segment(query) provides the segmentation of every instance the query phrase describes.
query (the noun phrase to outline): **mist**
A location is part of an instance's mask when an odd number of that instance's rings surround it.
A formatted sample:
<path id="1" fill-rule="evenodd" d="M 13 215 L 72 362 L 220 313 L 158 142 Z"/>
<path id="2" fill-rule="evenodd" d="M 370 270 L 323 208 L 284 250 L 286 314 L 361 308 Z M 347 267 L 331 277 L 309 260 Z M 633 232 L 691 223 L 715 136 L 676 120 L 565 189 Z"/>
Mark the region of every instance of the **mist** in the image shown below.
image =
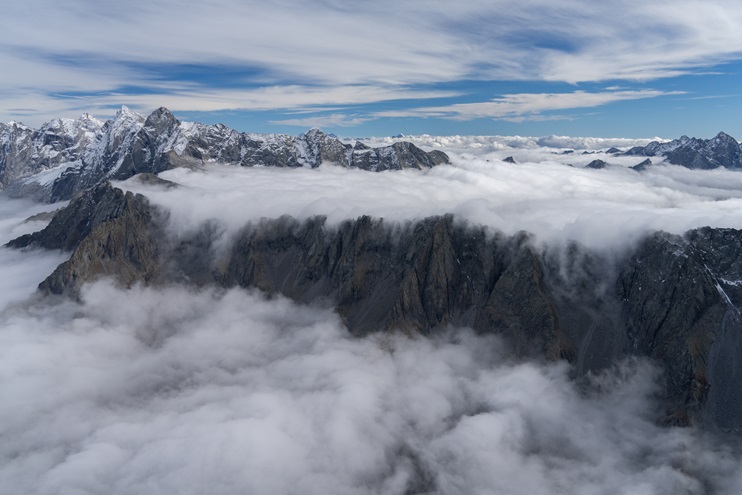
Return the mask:
<path id="1" fill-rule="evenodd" d="M 450 329 L 430 339 L 391 334 L 352 339 L 332 311 L 241 290 L 192 290 L 179 287 L 119 289 L 106 280 L 85 288 L 81 301 L 35 301 L 3 313 L 1 321 L 0 486 L 13 488 L 13 493 L 359 493 L 503 493 L 514 494 L 581 493 L 672 494 L 737 493 L 742 486 L 735 473 L 742 466 L 732 449 L 692 429 L 660 428 L 654 424 L 658 372 L 646 361 L 627 361 L 607 374 L 573 382 L 566 363 L 516 362 L 496 337 L 477 336 L 467 329 Z"/>
<path id="2" fill-rule="evenodd" d="M 534 234 L 537 241 L 552 245 L 573 240 L 593 249 L 612 250 L 625 248 L 650 233 L 659 230 L 680 234 L 690 229 L 705 226 L 742 228 L 742 174 L 725 169 L 693 170 L 661 163 L 641 173 L 628 167 L 641 161 L 642 157 L 613 157 L 604 153 L 581 155 L 555 154 L 553 148 L 535 148 L 522 150 L 520 155 L 511 148 L 494 152 L 477 150 L 471 153 L 450 153 L 453 163 L 424 171 L 410 170 L 372 173 L 325 164 L 317 169 L 282 169 L 267 167 L 242 168 L 210 164 L 202 170 L 174 169 L 159 175 L 185 187 L 164 190 L 132 180 L 121 183 L 121 187 L 145 194 L 155 203 L 170 211 L 172 228 L 179 233 L 210 220 L 218 220 L 228 232 L 237 230 L 249 222 L 286 215 L 302 219 L 317 215 L 327 215 L 328 226 L 366 214 L 393 222 L 417 220 L 433 215 L 452 213 L 461 221 L 488 226 L 511 235 L 523 230 Z M 598 170 L 583 168 L 597 157 L 611 164 L 607 168 Z M 517 160 L 531 160 L 512 165 L 501 160 L 513 154 Z"/>
<path id="3" fill-rule="evenodd" d="M 38 220 L 28 219 L 41 213 L 53 211 L 65 205 L 66 201 L 55 205 L 39 204 L 26 200 L 11 200 L 0 193 L 0 311 L 4 310 L 7 306 L 24 300 L 34 293 L 38 284 L 55 269 L 57 265 L 68 257 L 63 253 L 29 249 L 23 252 L 2 247 L 5 243 L 21 235 L 33 232 L 42 228 L 48 223 L 48 219 L 44 220 Z"/>

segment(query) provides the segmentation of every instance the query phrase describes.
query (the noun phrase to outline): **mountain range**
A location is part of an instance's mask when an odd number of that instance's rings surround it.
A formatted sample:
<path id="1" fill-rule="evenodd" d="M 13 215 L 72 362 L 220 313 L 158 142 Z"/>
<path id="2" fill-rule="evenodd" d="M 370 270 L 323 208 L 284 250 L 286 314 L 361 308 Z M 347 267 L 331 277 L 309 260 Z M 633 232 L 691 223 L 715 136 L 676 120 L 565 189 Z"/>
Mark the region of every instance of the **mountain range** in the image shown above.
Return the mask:
<path id="1" fill-rule="evenodd" d="M 690 138 L 686 136 L 667 142 L 654 141 L 645 146 L 634 147 L 622 153 L 617 153 L 623 156 L 645 156 L 649 157 L 664 156 L 669 163 L 693 169 L 711 169 L 722 167 L 733 169 L 742 169 L 742 147 L 736 139 L 723 132 L 719 132 L 713 139 Z"/>
<path id="2" fill-rule="evenodd" d="M 168 109 L 160 108 L 145 117 L 123 106 L 114 119 L 103 122 L 85 113 L 78 119 L 56 119 L 43 125 L 40 129 L 32 129 L 16 122 L 0 125 L 0 185 L 12 196 L 24 196 L 51 202 L 69 199 L 75 194 L 105 179 L 123 180 L 138 173 L 156 173 L 176 167 L 196 167 L 211 163 L 246 166 L 317 167 L 324 162 L 331 162 L 341 166 L 373 171 L 427 168 L 450 162 L 445 153 L 438 151 L 425 152 L 408 142 L 398 142 L 388 146 L 372 148 L 360 142 L 350 145 L 315 128 L 297 137 L 287 135 L 241 133 L 222 125 L 208 125 L 178 121 Z"/>

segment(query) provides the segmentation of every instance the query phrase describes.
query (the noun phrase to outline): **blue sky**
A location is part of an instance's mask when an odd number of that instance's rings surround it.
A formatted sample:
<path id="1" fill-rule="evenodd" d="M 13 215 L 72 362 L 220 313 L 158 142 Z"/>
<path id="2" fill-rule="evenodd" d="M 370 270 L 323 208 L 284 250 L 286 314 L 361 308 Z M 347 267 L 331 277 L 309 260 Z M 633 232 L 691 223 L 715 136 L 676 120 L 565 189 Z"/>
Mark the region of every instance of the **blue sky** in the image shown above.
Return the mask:
<path id="1" fill-rule="evenodd" d="M 180 119 L 225 124 L 242 131 L 299 133 L 313 126 L 344 136 L 408 134 L 559 135 L 618 137 L 676 137 L 682 134 L 708 138 L 722 130 L 742 139 L 742 93 L 742 11 L 734 0 L 615 1 L 610 3 L 578 0 L 464 0 L 458 3 L 443 0 L 354 2 L 337 0 L 217 1 L 130 0 L 126 2 L 28 0 L 3 6 L 4 30 L 0 31 L 0 121 L 16 120 L 35 126 L 56 117 L 77 117 L 82 111 L 107 119 L 123 104 L 145 114 L 162 105 L 170 108 Z"/>

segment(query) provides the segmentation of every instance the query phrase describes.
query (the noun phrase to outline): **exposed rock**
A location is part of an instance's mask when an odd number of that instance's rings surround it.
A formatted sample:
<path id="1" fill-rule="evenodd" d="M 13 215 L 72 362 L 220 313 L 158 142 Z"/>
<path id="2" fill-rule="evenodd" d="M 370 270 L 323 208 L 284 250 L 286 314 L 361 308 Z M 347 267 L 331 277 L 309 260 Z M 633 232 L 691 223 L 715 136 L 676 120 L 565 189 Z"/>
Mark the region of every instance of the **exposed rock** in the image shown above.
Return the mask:
<path id="1" fill-rule="evenodd" d="M 33 246 L 71 251 L 100 224 L 120 216 L 126 205 L 127 196 L 122 190 L 112 187 L 107 181 L 95 187 L 90 189 L 72 201 L 69 206 L 60 210 L 56 213 L 47 227 L 41 231 L 31 234 L 27 234 L 10 241 L 7 246 L 17 248 Z"/>
<path id="2" fill-rule="evenodd" d="M 638 164 L 631 167 L 630 168 L 636 171 L 641 172 L 646 170 L 652 163 L 651 159 L 648 158 Z"/>
<path id="3" fill-rule="evenodd" d="M 624 303 L 623 312 L 630 349 L 637 354 L 651 356 L 662 363 L 667 382 L 668 422 L 674 424 L 685 424 L 699 411 L 707 396 L 709 387 L 707 367 L 709 353 L 728 311 L 733 310 L 717 289 L 715 281 L 703 263 L 703 254 L 682 238 L 659 233 L 652 236 L 642 245 L 618 281 L 618 292 Z"/>
<path id="4" fill-rule="evenodd" d="M 148 173 L 140 173 L 130 178 L 129 180 L 140 184 L 154 186 L 158 186 L 165 189 L 171 189 L 181 187 L 176 183 L 175 182 L 163 179 L 158 176 L 154 174 Z"/>
<path id="5" fill-rule="evenodd" d="M 503 158 L 503 162 L 505 162 L 513 164 L 517 164 L 517 161 L 511 156 L 509 156 L 504 159 Z"/>
<path id="6" fill-rule="evenodd" d="M 62 263 L 38 287 L 46 293 L 76 295 L 83 282 L 91 281 L 103 276 L 110 276 L 126 287 L 138 282 L 147 283 L 154 280 L 164 269 L 165 265 L 160 256 L 162 231 L 157 227 L 158 223 L 147 199 L 143 196 L 126 192 L 123 197 L 118 215 L 97 224 L 76 246 L 69 260 Z"/>
<path id="7" fill-rule="evenodd" d="M 608 165 L 605 161 L 598 159 L 592 161 L 586 165 L 586 168 L 593 169 L 602 169 L 604 168 Z"/>
<path id="8" fill-rule="evenodd" d="M 736 139 L 720 131 L 714 138 L 708 140 L 704 139 L 692 138 L 685 136 L 669 142 L 662 143 L 655 141 L 643 147 L 634 147 L 623 154 L 629 156 L 665 156 L 669 163 L 693 169 L 711 169 L 721 167 L 736 169 L 742 168 L 742 148 Z"/>
<path id="9" fill-rule="evenodd" d="M 28 223 L 38 221 L 50 222 L 55 215 L 62 209 L 60 208 L 55 210 L 47 212 L 42 212 L 31 216 L 24 220 L 24 223 Z"/>

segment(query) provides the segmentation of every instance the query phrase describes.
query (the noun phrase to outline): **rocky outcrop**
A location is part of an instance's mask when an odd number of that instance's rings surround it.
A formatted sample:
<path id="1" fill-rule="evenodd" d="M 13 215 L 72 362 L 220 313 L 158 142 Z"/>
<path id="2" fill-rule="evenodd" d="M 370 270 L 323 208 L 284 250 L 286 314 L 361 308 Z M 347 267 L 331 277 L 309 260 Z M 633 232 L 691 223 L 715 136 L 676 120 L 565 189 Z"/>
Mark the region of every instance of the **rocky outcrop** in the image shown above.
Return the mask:
<path id="1" fill-rule="evenodd" d="M 645 146 L 634 147 L 623 154 L 627 156 L 665 156 L 669 163 L 693 169 L 711 169 L 721 167 L 736 169 L 742 168 L 742 148 L 737 140 L 725 133 L 721 132 L 711 139 L 701 139 L 684 136 L 678 139 L 668 142 L 660 142 L 654 141 Z"/>
<path id="2" fill-rule="evenodd" d="M 36 233 L 24 235 L 9 242 L 6 246 L 15 248 L 38 247 L 71 251 L 71 256 L 40 284 L 39 288 L 46 293 L 76 295 L 82 283 L 93 280 L 101 276 L 110 276 L 127 285 L 137 282 L 149 282 L 163 270 L 163 261 L 159 255 L 163 238 L 162 219 L 144 196 L 123 191 L 105 182 L 87 191 L 55 214 L 46 228 Z"/>
<path id="3" fill-rule="evenodd" d="M 426 152 L 407 142 L 398 142 L 386 147 L 370 148 L 359 142 L 353 146 L 314 129 L 297 137 L 285 135 L 268 135 L 240 133 L 225 126 L 180 122 L 166 108 L 159 108 L 146 118 L 123 106 L 114 119 L 103 123 L 85 115 L 77 120 L 55 120 L 36 130 L 14 123 L 8 125 L 0 124 L 0 188 L 5 187 L 11 195 L 28 197 L 51 202 L 68 199 L 103 180 L 122 180 L 140 173 L 156 173 L 176 167 L 199 167 L 214 163 L 242 166 L 316 167 L 323 163 L 333 163 L 340 166 L 375 171 L 428 168 L 449 162 L 447 155 L 439 151 Z"/>
<path id="4" fill-rule="evenodd" d="M 512 238 L 488 235 L 484 230 L 455 224 L 451 216 L 429 218 L 420 222 L 403 226 L 388 225 L 381 220 L 364 217 L 341 224 L 337 229 L 326 229 L 322 217 L 301 224 L 287 217 L 246 229 L 235 242 L 221 282 L 225 286 L 257 287 L 268 293 L 280 293 L 296 300 L 308 302 L 321 298 L 331 299 L 351 331 L 357 335 L 393 328 L 425 334 L 448 325 L 468 326 L 484 332 L 495 331 L 509 337 L 522 354 L 536 352 L 554 357 L 573 354 L 570 344 L 561 331 L 545 288 L 538 256 L 528 244 L 526 235 Z"/>
<path id="5" fill-rule="evenodd" d="M 618 294 L 623 300 L 623 312 L 630 349 L 637 354 L 650 356 L 661 362 L 666 372 L 668 401 L 685 406 L 669 415 L 666 421 L 683 424 L 705 403 L 709 388 L 707 365 L 710 351 L 724 324 L 726 314 L 734 309 L 723 296 L 716 280 L 705 265 L 702 251 L 684 239 L 664 234 L 656 234 L 646 240 L 620 277 L 618 283 Z"/>
<path id="6" fill-rule="evenodd" d="M 586 168 L 593 169 L 602 169 L 604 168 L 608 165 L 605 161 L 598 159 L 592 161 L 586 165 Z"/>
<path id="7" fill-rule="evenodd" d="M 651 159 L 647 158 L 641 162 L 636 165 L 629 167 L 633 170 L 638 171 L 636 172 L 641 172 L 645 171 L 648 167 L 652 165 L 652 163 Z"/>
<path id="8" fill-rule="evenodd" d="M 333 305 L 353 335 L 390 330 L 429 334 L 446 327 L 473 327 L 477 332 L 502 334 L 518 355 L 570 361 L 577 375 L 603 369 L 628 355 L 648 356 L 665 370 L 664 423 L 681 425 L 697 422 L 725 429 L 742 429 L 742 397 L 736 377 L 742 376 L 742 232 L 731 229 L 697 229 L 680 236 L 658 233 L 650 236 L 624 257 L 608 258 L 575 245 L 564 248 L 537 248 L 525 232 L 511 237 L 457 222 L 452 216 L 433 217 L 407 224 L 390 224 L 380 219 L 362 217 L 330 227 L 322 216 L 300 222 L 287 216 L 247 226 L 225 246 L 218 223 L 209 223 L 177 238 L 166 235 L 165 217 L 143 197 L 101 184 L 69 203 L 43 231 L 11 241 L 11 247 L 38 246 L 72 251 L 71 257 L 39 286 L 45 292 L 75 295 L 83 282 L 108 275 L 125 285 L 136 283 L 180 283 L 257 288 L 269 294 L 281 294 L 298 301 Z"/>

